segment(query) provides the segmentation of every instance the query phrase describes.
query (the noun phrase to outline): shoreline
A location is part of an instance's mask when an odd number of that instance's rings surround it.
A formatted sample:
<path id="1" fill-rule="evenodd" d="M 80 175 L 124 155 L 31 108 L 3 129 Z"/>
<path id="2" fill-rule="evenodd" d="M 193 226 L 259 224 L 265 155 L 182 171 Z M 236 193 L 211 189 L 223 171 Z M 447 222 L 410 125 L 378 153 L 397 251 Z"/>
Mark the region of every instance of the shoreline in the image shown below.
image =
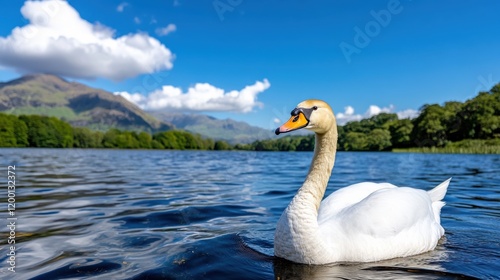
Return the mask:
<path id="1" fill-rule="evenodd" d="M 429 147 L 399 148 L 383 151 L 372 151 L 368 150 L 356 151 L 350 151 L 338 150 L 337 152 L 371 153 L 405 153 L 428 154 L 468 154 L 489 155 L 487 154 L 496 155 L 500 155 L 500 146 L 491 146 L 487 147 L 467 148 L 456 148 L 444 147 L 440 148 L 436 147 Z M 84 148 L 74 147 L 70 148 L 52 147 L 0 147 L 0 149 L 38 149 L 85 150 L 121 150 L 164 151 L 193 151 L 222 152 L 295 152 L 314 152 L 312 151 L 279 151 L 255 150 L 233 149 L 224 150 L 192 149 L 150 149 L 136 148 L 138 149 L 130 148 Z"/>

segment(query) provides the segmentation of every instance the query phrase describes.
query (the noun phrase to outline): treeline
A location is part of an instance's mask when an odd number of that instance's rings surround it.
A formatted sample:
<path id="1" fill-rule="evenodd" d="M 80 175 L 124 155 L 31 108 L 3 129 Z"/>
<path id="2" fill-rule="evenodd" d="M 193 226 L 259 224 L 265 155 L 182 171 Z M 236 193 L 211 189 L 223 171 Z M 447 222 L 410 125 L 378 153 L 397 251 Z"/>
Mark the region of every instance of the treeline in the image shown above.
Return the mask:
<path id="1" fill-rule="evenodd" d="M 383 151 L 395 149 L 405 149 L 418 147 L 455 148 L 465 146 L 494 145 L 500 141 L 500 84 L 496 84 L 489 92 L 481 92 L 475 97 L 465 102 L 447 102 L 443 105 L 435 104 L 427 104 L 421 107 L 419 116 L 414 119 L 398 119 L 397 114 L 383 113 L 364 120 L 350 122 L 342 126 L 338 126 L 339 137 L 338 142 L 338 150 L 349 151 Z M 251 144 L 240 147 L 251 150 L 278 151 L 312 151 L 314 147 L 314 137 L 310 136 L 290 136 L 274 140 L 257 141 Z"/>
<path id="2" fill-rule="evenodd" d="M 443 105 L 435 104 L 427 104 L 421 107 L 419 116 L 414 119 L 398 119 L 397 114 L 383 113 L 364 120 L 350 122 L 343 126 L 338 126 L 339 137 L 338 142 L 338 150 L 349 151 L 383 151 L 397 149 L 422 148 L 435 148 L 468 149 L 479 146 L 486 151 L 498 151 L 500 140 L 500 83 L 487 92 L 481 92 L 475 97 L 465 102 L 447 102 Z M 312 151 L 314 147 L 314 135 L 300 136 L 289 136 L 277 139 L 255 141 L 250 144 L 238 144 L 233 146 L 223 141 L 215 141 L 185 131 L 175 130 L 151 134 L 144 132 L 123 131 L 115 129 L 102 132 L 80 127 L 74 127 L 54 117 L 31 115 L 14 116 L 0 113 L 0 147 L 37 147 L 60 148 L 112 148 L 135 149 L 162 149 L 227 150 L 233 149 L 259 151 Z M 495 146 L 493 150 L 489 146 Z"/>
<path id="3" fill-rule="evenodd" d="M 95 131 L 82 127 L 73 127 L 67 123 L 54 117 L 50 117 L 34 115 L 25 115 L 17 116 L 0 113 L 0 147 L 33 147 L 56 148 L 111 148 L 134 149 L 169 149 L 182 150 L 186 149 L 201 150 L 227 150 L 233 147 L 224 141 L 215 141 L 211 139 L 204 138 L 197 134 L 192 134 L 188 132 L 176 130 L 156 133 L 152 135 L 145 132 L 123 131 L 116 129 L 111 129 L 106 132 Z"/>
<path id="4" fill-rule="evenodd" d="M 314 135 L 312 134 L 307 136 L 288 136 L 277 139 L 259 140 L 254 142 L 250 144 L 238 144 L 234 146 L 235 149 L 240 150 L 263 151 L 314 151 Z"/>

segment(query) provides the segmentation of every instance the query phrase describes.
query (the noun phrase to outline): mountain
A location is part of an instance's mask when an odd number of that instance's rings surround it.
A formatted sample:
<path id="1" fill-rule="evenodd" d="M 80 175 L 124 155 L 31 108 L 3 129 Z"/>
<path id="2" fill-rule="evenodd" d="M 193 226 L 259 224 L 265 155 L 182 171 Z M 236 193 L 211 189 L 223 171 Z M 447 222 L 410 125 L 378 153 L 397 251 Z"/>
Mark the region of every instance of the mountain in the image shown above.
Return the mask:
<path id="1" fill-rule="evenodd" d="M 93 129 L 104 130 L 111 128 L 152 132 L 173 129 L 172 125 L 159 121 L 122 97 L 100 89 L 92 88 L 80 83 L 67 81 L 57 76 L 46 74 L 29 75 L 4 83 L 0 83 L 0 111 L 17 115 L 24 114 L 37 114 L 57 117 L 75 126 L 85 126 Z"/>
<path id="2" fill-rule="evenodd" d="M 258 127 L 252 126 L 244 122 L 241 122 L 229 119 L 220 120 L 210 116 L 199 114 L 167 113 L 165 112 L 148 112 L 151 114 L 161 120 L 172 124 L 176 127 L 195 133 L 199 133 L 203 136 L 218 140 L 224 140 L 232 144 L 241 143 L 250 143 L 256 140 L 260 140 L 275 137 L 274 133 L 275 132 Z"/>

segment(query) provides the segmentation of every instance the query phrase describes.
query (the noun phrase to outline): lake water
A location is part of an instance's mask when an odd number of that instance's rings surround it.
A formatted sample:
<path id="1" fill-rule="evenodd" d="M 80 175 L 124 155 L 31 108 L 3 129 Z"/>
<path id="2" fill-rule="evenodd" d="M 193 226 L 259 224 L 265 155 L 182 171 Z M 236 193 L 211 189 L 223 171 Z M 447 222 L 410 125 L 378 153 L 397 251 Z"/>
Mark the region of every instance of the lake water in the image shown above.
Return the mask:
<path id="1" fill-rule="evenodd" d="M 500 155 L 460 155 L 339 152 L 327 194 L 343 186 L 362 181 L 388 182 L 427 190 L 453 176 L 442 212 L 442 224 L 447 232 L 435 251 L 416 256 L 373 263 L 314 266 L 299 265 L 273 258 L 273 236 L 276 222 L 306 175 L 313 153 L 173 151 L 37 149 L 0 149 L 1 178 L 0 213 L 3 220 L 0 265 L 2 279 L 296 279 L 463 279 L 471 278 L 498 279 L 500 270 Z M 7 237 L 7 165 L 16 165 L 16 228 L 15 273 L 9 272 Z"/>

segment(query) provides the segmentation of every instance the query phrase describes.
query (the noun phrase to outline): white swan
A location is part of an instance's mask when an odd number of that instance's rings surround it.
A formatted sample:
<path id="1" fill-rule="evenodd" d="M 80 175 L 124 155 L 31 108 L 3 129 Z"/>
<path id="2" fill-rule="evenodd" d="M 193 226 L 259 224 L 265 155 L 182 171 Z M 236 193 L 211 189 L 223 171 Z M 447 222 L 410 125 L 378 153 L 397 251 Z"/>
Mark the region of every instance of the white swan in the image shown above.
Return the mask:
<path id="1" fill-rule="evenodd" d="M 338 262 L 369 262 L 413 255 L 433 250 L 444 233 L 444 229 L 440 224 L 440 212 L 445 203 L 441 201 L 444 197 L 451 178 L 429 191 L 397 186 L 387 183 L 377 183 L 365 182 L 356 184 L 337 190 L 322 201 L 334 163 L 337 143 L 337 124 L 332 110 L 328 104 L 319 100 L 306 100 L 298 105 L 292 112 L 290 120 L 276 130 L 278 134 L 304 128 L 314 131 L 316 135 L 314 156 L 307 176 L 303 184 L 281 216 L 276 227 L 274 243 L 275 256 L 295 262 L 309 264 L 324 264 Z"/>

